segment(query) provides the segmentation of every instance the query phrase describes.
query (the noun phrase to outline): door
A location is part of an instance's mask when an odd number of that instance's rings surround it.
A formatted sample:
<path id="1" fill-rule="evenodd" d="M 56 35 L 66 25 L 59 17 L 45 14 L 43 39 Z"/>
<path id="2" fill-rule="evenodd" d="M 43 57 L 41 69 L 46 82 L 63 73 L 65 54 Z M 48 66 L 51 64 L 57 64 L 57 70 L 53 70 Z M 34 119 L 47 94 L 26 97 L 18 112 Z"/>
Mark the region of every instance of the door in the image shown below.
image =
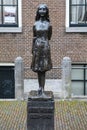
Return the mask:
<path id="1" fill-rule="evenodd" d="M 15 98 L 15 91 L 14 78 L 14 66 L 0 66 L 0 97 L 1 99 L 4 98 L 2 99 L 7 98 Z"/>

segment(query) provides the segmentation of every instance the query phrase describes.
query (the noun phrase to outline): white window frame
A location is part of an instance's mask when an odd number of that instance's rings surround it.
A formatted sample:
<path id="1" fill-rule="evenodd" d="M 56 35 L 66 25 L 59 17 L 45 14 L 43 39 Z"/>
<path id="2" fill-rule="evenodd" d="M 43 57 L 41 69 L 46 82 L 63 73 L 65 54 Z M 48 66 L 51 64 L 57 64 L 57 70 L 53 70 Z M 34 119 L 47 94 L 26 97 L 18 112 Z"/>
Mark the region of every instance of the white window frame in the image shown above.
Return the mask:
<path id="1" fill-rule="evenodd" d="M 22 32 L 22 0 L 18 0 L 18 27 L 0 27 L 0 33 L 6 33 L 10 32 L 14 33 L 18 33 Z"/>
<path id="2" fill-rule="evenodd" d="M 66 23 L 65 21 L 66 32 L 87 32 L 87 27 L 70 27 L 69 22 L 69 18 L 70 14 L 69 10 L 70 6 L 69 8 L 70 2 L 70 0 L 66 0 Z"/>

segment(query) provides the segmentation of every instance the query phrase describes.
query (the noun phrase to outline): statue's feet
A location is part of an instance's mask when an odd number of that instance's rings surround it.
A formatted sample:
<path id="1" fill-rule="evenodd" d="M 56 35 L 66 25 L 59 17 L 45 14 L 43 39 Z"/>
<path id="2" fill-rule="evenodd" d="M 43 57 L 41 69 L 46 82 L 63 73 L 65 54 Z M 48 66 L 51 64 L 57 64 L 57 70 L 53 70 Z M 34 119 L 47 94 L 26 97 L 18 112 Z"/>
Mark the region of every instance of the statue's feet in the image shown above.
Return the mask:
<path id="1" fill-rule="evenodd" d="M 40 97 L 43 93 L 43 90 L 44 89 L 40 88 L 38 90 L 38 94 Z"/>
<path id="2" fill-rule="evenodd" d="M 42 97 L 43 98 L 48 98 L 48 97 L 44 92 L 43 88 L 40 87 L 38 90 L 38 96 Z"/>

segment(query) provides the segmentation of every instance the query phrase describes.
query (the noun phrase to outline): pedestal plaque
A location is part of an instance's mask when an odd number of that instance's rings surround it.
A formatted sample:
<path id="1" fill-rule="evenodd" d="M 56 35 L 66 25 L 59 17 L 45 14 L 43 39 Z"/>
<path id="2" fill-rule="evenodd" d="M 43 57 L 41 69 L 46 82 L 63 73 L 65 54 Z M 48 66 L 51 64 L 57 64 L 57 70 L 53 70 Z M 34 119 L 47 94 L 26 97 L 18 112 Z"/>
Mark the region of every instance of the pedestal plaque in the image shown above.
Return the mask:
<path id="1" fill-rule="evenodd" d="M 54 100 L 53 93 L 49 91 L 45 91 L 44 94 L 45 95 L 38 96 L 37 91 L 31 91 L 29 95 L 27 106 L 27 130 L 54 130 Z"/>

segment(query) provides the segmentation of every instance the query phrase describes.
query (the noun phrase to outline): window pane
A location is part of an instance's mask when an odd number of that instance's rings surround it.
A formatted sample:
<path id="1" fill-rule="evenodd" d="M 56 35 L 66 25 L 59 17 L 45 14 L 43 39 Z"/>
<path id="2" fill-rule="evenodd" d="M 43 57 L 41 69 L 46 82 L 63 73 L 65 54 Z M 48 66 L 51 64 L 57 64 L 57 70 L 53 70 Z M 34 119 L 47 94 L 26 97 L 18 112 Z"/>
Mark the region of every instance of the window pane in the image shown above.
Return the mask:
<path id="1" fill-rule="evenodd" d="M 71 0 L 71 4 L 85 4 L 85 0 Z"/>
<path id="2" fill-rule="evenodd" d="M 86 96 L 87 94 L 87 81 L 86 83 Z"/>
<path id="3" fill-rule="evenodd" d="M 85 16 L 85 6 L 72 6 L 71 9 L 71 24 L 85 23 L 85 18 L 84 20 Z"/>
<path id="4" fill-rule="evenodd" d="M 72 69 L 72 80 L 83 80 L 84 76 L 83 73 L 84 75 L 83 71 L 84 73 L 83 69 Z M 79 65 L 77 66 L 72 66 L 75 67 L 84 67 Z"/>
<path id="5" fill-rule="evenodd" d="M 86 81 L 87 79 L 87 68 L 86 70 Z M 86 67 L 87 67 L 87 66 L 86 65 Z"/>
<path id="6" fill-rule="evenodd" d="M 71 9 L 71 24 L 78 24 L 78 22 L 77 15 L 78 17 L 77 12 L 77 6 L 72 6 Z"/>
<path id="7" fill-rule="evenodd" d="M 72 91 L 73 95 L 84 95 L 84 86 L 83 82 L 72 82 Z"/>
<path id="8" fill-rule="evenodd" d="M 85 19 L 85 6 L 78 6 L 77 9 L 77 13 L 78 17 L 77 15 L 78 23 L 84 23 L 85 21 L 84 17 Z"/>
<path id="9" fill-rule="evenodd" d="M 1 6 L 0 7 L 0 24 L 2 23 L 1 20 L 2 22 L 2 17 Z"/>
<path id="10" fill-rule="evenodd" d="M 17 7 L 15 6 L 4 6 L 4 15 L 3 16 L 4 24 L 16 24 L 17 22 Z"/>
<path id="11" fill-rule="evenodd" d="M 86 7 L 86 11 L 84 15 L 84 19 L 87 23 L 87 5 Z"/>
<path id="12" fill-rule="evenodd" d="M 17 4 L 17 0 L 3 0 L 3 4 L 13 5 Z"/>
<path id="13" fill-rule="evenodd" d="M 1 0 L 0 0 L 0 4 L 1 4 Z"/>

